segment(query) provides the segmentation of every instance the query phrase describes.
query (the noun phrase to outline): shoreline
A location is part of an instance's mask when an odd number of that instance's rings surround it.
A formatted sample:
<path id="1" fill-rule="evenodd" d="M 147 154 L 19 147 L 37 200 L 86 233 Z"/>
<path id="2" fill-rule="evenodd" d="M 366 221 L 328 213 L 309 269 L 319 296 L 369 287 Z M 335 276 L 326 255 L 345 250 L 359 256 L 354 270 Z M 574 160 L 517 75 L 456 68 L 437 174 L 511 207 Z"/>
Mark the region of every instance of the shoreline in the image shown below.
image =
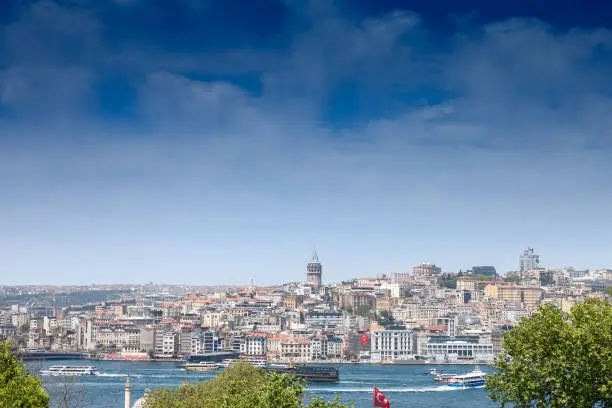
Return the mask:
<path id="1" fill-rule="evenodd" d="M 446 362 L 433 362 L 417 361 L 406 360 L 408 361 L 390 362 L 356 362 L 344 361 L 340 362 L 336 361 L 315 361 L 303 363 L 296 363 L 296 364 L 319 365 L 354 365 L 377 366 L 455 366 L 460 365 L 471 366 L 478 365 L 489 366 L 493 362 L 478 362 L 468 361 Z M 186 359 L 119 359 L 87 358 L 73 358 L 69 360 L 83 360 L 95 362 L 122 362 L 145 363 L 184 363 Z M 60 359 L 50 359 L 41 358 L 34 360 L 23 360 L 26 361 L 42 361 L 47 360 L 52 361 Z M 270 364 L 290 364 L 290 362 L 267 362 Z"/>

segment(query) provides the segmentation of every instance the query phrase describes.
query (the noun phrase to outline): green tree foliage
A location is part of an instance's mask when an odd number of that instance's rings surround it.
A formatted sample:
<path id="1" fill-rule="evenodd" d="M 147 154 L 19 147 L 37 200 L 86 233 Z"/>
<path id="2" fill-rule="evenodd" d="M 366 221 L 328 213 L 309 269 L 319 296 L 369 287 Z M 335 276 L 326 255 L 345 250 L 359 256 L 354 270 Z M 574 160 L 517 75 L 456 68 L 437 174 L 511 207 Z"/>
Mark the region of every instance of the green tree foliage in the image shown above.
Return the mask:
<path id="1" fill-rule="evenodd" d="M 369 316 L 371 312 L 371 308 L 370 305 L 365 304 L 360 306 L 359 306 L 356 311 L 357 315 L 364 317 L 368 317 Z"/>
<path id="2" fill-rule="evenodd" d="M 456 283 L 457 277 L 453 275 L 447 274 L 443 274 L 438 278 L 437 282 L 440 287 L 445 288 L 452 289 L 456 289 Z"/>
<path id="3" fill-rule="evenodd" d="M 263 369 L 254 367 L 247 362 L 238 362 L 225 369 L 215 378 L 206 382 L 184 384 L 177 389 L 162 389 L 154 391 L 148 398 L 145 407 L 150 408 L 306 408 L 349 408 L 349 405 L 341 404 L 338 398 L 328 403 L 319 398 L 313 398 L 307 406 L 303 403 L 305 389 L 303 383 L 286 374 L 267 373 Z"/>
<path id="4" fill-rule="evenodd" d="M 510 283 L 519 283 L 520 281 L 520 280 L 519 276 L 515 273 L 509 273 L 504 277 L 504 281 Z"/>
<path id="5" fill-rule="evenodd" d="M 479 274 L 474 274 L 476 275 L 472 275 L 473 278 L 479 281 L 492 281 L 493 279 L 493 277 L 491 276 Z"/>
<path id="6" fill-rule="evenodd" d="M 508 404 L 519 407 L 567 407 L 571 408 L 598 407 L 612 407 L 612 304 L 607 301 L 590 299 L 582 303 L 576 304 L 568 314 L 550 305 L 543 306 L 528 320 L 524 319 L 519 326 L 505 333 L 503 342 L 504 352 L 494 365 L 499 372 L 488 377 L 486 387 L 490 392 L 490 398 L 501 403 L 502 408 Z"/>
<path id="7" fill-rule="evenodd" d="M 8 343 L 0 343 L 0 407 L 23 408 L 41 408 L 49 406 L 49 397 L 45 392 L 39 379 L 28 372 L 23 363 L 11 351 L 11 345 Z"/>

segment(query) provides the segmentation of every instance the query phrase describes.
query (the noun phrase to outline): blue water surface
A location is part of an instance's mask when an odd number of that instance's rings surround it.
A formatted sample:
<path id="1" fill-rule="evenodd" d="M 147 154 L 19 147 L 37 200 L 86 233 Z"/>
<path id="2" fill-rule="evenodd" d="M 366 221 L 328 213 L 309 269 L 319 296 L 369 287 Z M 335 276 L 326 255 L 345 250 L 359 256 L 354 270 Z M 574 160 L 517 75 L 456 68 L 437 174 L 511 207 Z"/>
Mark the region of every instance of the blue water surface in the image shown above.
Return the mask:
<path id="1" fill-rule="evenodd" d="M 353 401 L 357 408 L 372 407 L 372 391 L 375 384 L 390 399 L 393 408 L 407 407 L 416 408 L 435 407 L 440 408 L 461 407 L 480 408 L 498 406 L 487 398 L 487 392 L 483 388 L 469 389 L 455 389 L 443 384 L 435 383 L 427 373 L 430 368 L 451 372 L 462 373 L 471 371 L 472 366 L 396 365 L 342 365 L 341 370 L 341 380 L 337 383 L 309 383 L 308 394 L 314 396 L 320 396 L 330 400 L 339 394 L 343 402 Z M 111 408 L 123 407 L 125 379 L 129 373 L 132 387 L 132 402 L 143 395 L 146 388 L 176 387 L 186 380 L 186 372 L 178 367 L 172 362 L 140 362 L 71 360 L 73 361 L 28 362 L 28 366 L 34 371 L 53 365 L 95 365 L 103 375 L 92 377 L 82 377 L 67 385 L 76 396 L 75 404 L 80 407 Z M 55 399 L 65 389 L 57 378 L 45 378 L 44 381 Z M 188 381 L 206 380 L 215 376 L 217 372 L 189 372 Z M 481 367 L 484 371 L 488 371 L 486 367 Z"/>

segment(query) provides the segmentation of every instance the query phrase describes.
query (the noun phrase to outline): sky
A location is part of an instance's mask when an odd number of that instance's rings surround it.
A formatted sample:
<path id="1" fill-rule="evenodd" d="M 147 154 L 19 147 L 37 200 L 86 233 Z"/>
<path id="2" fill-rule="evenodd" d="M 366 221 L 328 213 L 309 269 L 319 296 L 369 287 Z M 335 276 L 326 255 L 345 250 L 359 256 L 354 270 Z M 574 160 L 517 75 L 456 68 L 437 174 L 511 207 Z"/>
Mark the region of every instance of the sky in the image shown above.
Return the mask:
<path id="1" fill-rule="evenodd" d="M 176 283 L 195 284 L 267 284 L 305 280 L 305 267 L 315 247 L 323 264 L 323 282 L 408 271 L 416 264 L 432 261 L 451 273 L 477 265 L 495 265 L 500 273 L 517 269 L 520 252 L 533 246 L 545 267 L 612 268 L 612 29 L 612 5 L 590 0 L 492 2 L 480 0 L 426 2 L 390 0 L 5 0 L 0 2 L 0 284 Z"/>

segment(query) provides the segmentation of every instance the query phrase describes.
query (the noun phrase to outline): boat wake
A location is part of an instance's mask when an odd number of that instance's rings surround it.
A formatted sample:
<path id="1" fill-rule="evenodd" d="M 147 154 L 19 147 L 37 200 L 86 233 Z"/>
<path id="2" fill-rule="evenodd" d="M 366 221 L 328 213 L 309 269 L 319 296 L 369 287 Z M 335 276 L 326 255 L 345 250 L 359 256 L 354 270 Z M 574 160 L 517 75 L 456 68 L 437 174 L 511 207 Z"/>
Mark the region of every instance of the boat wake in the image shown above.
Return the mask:
<path id="1" fill-rule="evenodd" d="M 410 387 L 384 387 L 385 392 L 395 393 L 426 392 L 448 392 L 465 390 L 468 388 L 456 388 L 445 385 L 440 386 Z M 370 393 L 372 392 L 372 387 L 309 387 L 308 390 L 314 392 L 355 393 L 365 392 Z M 473 387 L 470 389 L 479 388 L 484 388 L 484 386 L 479 387 Z"/>

